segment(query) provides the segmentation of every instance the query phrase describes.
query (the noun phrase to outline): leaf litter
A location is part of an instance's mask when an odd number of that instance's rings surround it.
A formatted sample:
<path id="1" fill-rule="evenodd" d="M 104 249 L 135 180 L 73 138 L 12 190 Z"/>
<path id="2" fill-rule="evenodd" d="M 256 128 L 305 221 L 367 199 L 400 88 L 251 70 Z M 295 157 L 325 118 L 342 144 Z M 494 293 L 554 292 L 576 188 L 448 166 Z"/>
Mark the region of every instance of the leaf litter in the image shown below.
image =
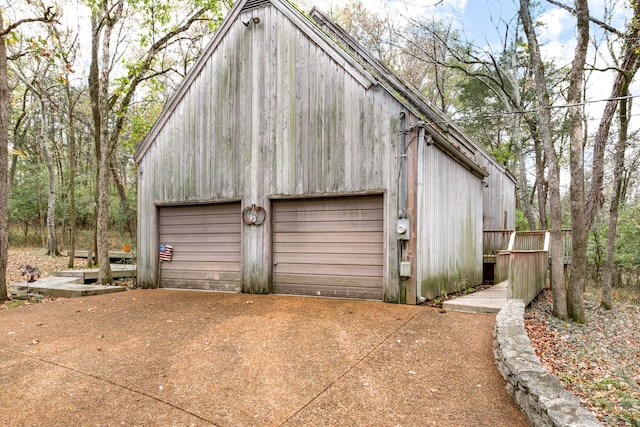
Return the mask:
<path id="1" fill-rule="evenodd" d="M 552 316 L 552 292 L 547 287 L 525 312 L 525 324 L 531 343 L 544 367 L 561 381 L 567 389 L 574 393 L 603 423 L 613 426 L 625 426 L 640 427 L 640 306 L 627 303 L 616 303 L 613 310 L 606 310 L 600 307 L 598 297 L 591 293 L 584 293 L 585 309 L 587 316 L 587 324 L 583 325 L 558 319 Z"/>

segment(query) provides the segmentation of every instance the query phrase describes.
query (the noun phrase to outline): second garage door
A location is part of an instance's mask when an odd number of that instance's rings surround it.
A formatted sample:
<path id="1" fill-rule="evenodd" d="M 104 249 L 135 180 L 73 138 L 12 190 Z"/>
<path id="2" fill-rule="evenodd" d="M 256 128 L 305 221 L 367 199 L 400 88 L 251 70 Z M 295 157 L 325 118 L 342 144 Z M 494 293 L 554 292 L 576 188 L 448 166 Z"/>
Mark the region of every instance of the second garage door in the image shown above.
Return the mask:
<path id="1" fill-rule="evenodd" d="M 296 200 L 279 200 L 272 203 L 273 225 L 273 288 L 275 293 L 305 295 L 310 295 L 379 300 L 383 298 L 383 196 L 363 196 Z"/>
<path id="2" fill-rule="evenodd" d="M 161 264 L 160 287 L 241 292 L 241 212 L 239 202 L 207 205 L 164 207 L 159 208 L 159 242 L 173 246 L 173 260 Z"/>

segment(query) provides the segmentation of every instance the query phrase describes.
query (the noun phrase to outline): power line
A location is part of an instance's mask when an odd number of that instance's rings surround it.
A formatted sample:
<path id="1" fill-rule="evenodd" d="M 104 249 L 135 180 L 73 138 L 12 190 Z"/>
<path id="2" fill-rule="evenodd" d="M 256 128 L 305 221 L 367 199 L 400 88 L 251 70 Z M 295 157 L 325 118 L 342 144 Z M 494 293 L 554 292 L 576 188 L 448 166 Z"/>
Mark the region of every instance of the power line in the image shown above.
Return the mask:
<path id="1" fill-rule="evenodd" d="M 539 112 L 541 108 L 531 108 L 533 109 L 511 111 L 507 111 L 499 113 L 488 114 L 466 117 L 461 117 L 451 118 L 456 122 L 482 119 L 486 119 L 502 117 L 527 114 Z M 603 102 L 616 101 L 638 98 L 640 95 L 628 95 L 628 96 L 585 101 L 581 103 L 568 104 L 562 105 L 553 105 L 548 107 L 550 110 L 567 108 L 575 106 L 585 106 L 585 105 Z M 445 120 L 438 121 L 427 121 L 431 124 L 447 124 L 451 122 Z M 601 120 L 594 118 L 589 118 L 586 120 Z M 631 116 L 636 116 L 639 114 L 635 114 Z"/>

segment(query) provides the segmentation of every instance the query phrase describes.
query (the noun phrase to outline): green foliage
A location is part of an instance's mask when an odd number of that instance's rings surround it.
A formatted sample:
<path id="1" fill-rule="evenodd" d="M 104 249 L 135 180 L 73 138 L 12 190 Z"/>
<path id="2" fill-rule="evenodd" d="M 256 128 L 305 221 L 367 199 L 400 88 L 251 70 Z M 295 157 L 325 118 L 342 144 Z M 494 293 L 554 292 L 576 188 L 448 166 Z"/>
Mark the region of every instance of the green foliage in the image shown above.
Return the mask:
<path id="1" fill-rule="evenodd" d="M 524 214 L 520 209 L 516 209 L 516 216 L 515 223 L 517 232 L 518 231 L 528 231 L 529 229 L 529 225 L 527 220 Z"/>
<path id="2" fill-rule="evenodd" d="M 640 268 L 640 206 L 626 206 L 620 212 L 618 222 L 616 241 L 614 264 L 619 267 L 626 268 Z M 605 221 L 608 221 L 608 216 L 593 224 L 589 238 L 587 255 L 589 264 L 595 267 L 597 271 L 601 268 L 605 260 L 608 227 Z"/>
<path id="3" fill-rule="evenodd" d="M 13 186 L 11 198 L 9 200 L 9 220 L 12 222 L 17 222 L 22 224 L 26 227 L 38 224 L 40 217 L 40 210 L 43 203 L 45 210 L 47 197 L 46 192 L 46 175 L 43 167 L 40 171 L 33 165 L 25 164 L 25 172 L 16 177 L 16 181 Z"/>
<path id="4" fill-rule="evenodd" d="M 617 231 L 616 254 L 615 261 L 617 265 L 628 268 L 635 267 L 640 267 L 640 206 L 625 207 L 620 213 Z"/>

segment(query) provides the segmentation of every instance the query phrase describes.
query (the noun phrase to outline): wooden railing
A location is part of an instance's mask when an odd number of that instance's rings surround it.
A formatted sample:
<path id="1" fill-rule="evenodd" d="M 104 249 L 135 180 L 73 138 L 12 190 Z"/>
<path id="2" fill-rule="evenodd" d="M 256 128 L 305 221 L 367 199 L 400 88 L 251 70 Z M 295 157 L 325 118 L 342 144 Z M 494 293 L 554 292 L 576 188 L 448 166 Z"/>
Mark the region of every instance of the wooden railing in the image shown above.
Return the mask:
<path id="1" fill-rule="evenodd" d="M 495 263 L 497 262 L 496 258 L 499 252 L 499 251 L 508 249 L 510 239 L 515 231 L 513 230 L 483 230 L 483 263 Z"/>
<path id="2" fill-rule="evenodd" d="M 499 251 L 506 250 L 510 247 L 515 250 L 537 250 L 541 249 L 544 243 L 544 237 L 547 231 L 520 231 L 516 232 L 513 230 L 483 230 L 483 254 L 484 262 L 494 263 Z M 572 249 L 571 230 L 565 228 L 562 232 L 562 236 L 564 248 L 564 260 L 565 264 L 571 264 Z M 510 244 L 511 239 L 514 239 L 513 244 Z"/>
<path id="3" fill-rule="evenodd" d="M 483 263 L 494 264 L 494 274 L 493 279 L 496 284 L 508 279 L 508 299 L 521 299 L 527 304 L 543 289 L 546 283 L 547 273 L 550 260 L 550 232 L 545 230 L 537 231 L 491 230 L 484 230 L 483 235 Z M 571 230 L 562 230 L 562 235 L 564 251 L 564 261 L 565 267 L 571 263 L 572 249 Z"/>
<path id="4" fill-rule="evenodd" d="M 507 245 L 495 251 L 495 266 L 494 275 L 496 284 L 508 279 L 508 299 L 521 299 L 528 305 L 542 290 L 546 283 L 550 234 L 546 231 L 514 232 L 510 231 Z M 504 245 L 506 230 L 503 235 L 497 230 L 490 230 L 485 235 L 485 242 L 500 244 Z M 497 236 L 503 236 L 499 243 Z"/>

